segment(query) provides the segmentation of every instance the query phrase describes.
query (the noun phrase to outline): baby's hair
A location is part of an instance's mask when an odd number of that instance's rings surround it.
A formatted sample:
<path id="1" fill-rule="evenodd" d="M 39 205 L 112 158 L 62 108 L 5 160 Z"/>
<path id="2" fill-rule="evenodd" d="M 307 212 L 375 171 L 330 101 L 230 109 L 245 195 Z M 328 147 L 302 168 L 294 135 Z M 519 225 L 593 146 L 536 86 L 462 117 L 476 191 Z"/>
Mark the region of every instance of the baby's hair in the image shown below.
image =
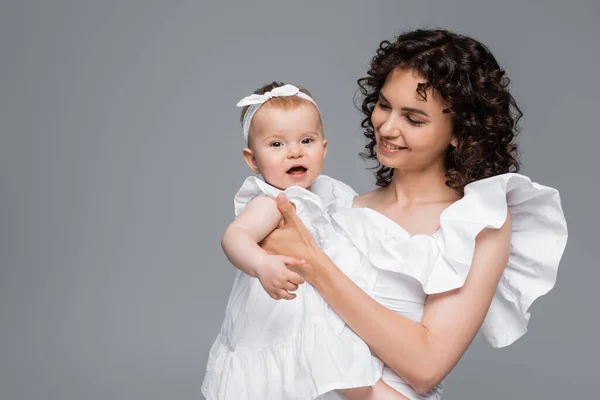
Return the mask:
<path id="1" fill-rule="evenodd" d="M 273 97 L 265 102 L 261 107 L 278 107 L 285 110 L 292 110 L 304 104 L 313 104 L 309 101 L 298 96 L 276 96 L 278 97 Z M 252 94 L 257 94 L 261 95 L 274 89 L 285 85 L 286 84 L 278 81 L 274 81 L 255 90 Z M 296 85 L 294 85 L 303 93 L 314 99 L 311 93 L 306 88 Z M 246 106 L 241 109 L 240 122 L 243 124 L 245 114 L 250 106 Z M 320 113 L 318 111 L 319 118 L 319 122 L 322 128 L 322 121 Z"/>

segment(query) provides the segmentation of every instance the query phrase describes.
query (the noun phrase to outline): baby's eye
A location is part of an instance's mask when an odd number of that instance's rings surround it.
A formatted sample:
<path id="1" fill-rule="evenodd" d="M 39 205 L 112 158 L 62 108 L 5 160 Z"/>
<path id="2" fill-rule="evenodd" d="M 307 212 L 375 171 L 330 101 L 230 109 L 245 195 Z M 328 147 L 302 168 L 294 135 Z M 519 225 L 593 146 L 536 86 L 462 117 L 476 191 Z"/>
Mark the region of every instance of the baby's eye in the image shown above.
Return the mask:
<path id="1" fill-rule="evenodd" d="M 273 147 L 281 147 L 282 145 L 282 143 L 277 141 L 270 143 L 270 145 L 268 146 Z"/>
<path id="2" fill-rule="evenodd" d="M 314 141 L 312 138 L 306 138 L 302 140 L 302 144 L 309 144 Z"/>

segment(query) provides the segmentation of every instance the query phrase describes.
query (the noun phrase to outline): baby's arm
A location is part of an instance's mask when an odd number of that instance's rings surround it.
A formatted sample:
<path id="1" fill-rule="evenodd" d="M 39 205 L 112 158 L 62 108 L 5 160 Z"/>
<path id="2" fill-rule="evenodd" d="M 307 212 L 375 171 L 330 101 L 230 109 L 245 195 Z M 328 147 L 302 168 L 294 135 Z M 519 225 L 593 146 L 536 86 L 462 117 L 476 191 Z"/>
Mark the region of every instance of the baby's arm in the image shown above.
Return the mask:
<path id="1" fill-rule="evenodd" d="M 259 196 L 248 203 L 235 220 L 229 225 L 222 239 L 221 245 L 229 261 L 238 269 L 250 276 L 258 278 L 269 295 L 274 298 L 294 299 L 296 295 L 288 293 L 298 288 L 296 287 L 304 281 L 301 276 L 287 269 L 286 265 L 302 265 L 300 261 L 289 257 L 274 255 L 269 255 L 266 251 L 259 247 L 258 243 L 277 227 L 282 218 L 277 206 L 275 199 L 267 196 Z"/>
<path id="2" fill-rule="evenodd" d="M 259 196 L 249 202 L 239 215 L 228 227 L 224 234 L 221 244 L 226 256 L 233 265 L 248 275 L 253 277 L 257 277 L 257 272 L 261 265 L 261 261 L 269 254 L 257 245 L 257 244 L 274 229 L 275 229 L 281 220 L 281 215 L 277 208 L 275 200 L 267 196 Z"/>

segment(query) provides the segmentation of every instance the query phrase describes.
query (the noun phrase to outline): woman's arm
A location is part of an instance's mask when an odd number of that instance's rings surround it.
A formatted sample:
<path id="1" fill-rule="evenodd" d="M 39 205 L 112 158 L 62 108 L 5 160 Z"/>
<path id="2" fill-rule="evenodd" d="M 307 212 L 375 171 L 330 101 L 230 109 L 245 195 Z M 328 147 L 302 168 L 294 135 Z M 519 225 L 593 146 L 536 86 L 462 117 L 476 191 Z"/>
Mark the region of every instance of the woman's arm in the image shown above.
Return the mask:
<path id="1" fill-rule="evenodd" d="M 503 227 L 498 230 L 485 230 L 477 237 L 475 252 L 470 272 L 463 287 L 449 292 L 428 296 L 421 323 L 417 323 L 390 310 L 376 302 L 351 281 L 314 243 L 300 221 L 291 210 L 291 204 L 279 197 L 279 208 L 283 215 L 286 227 L 276 230 L 266 238 L 264 247 L 271 252 L 281 252 L 292 257 L 302 255 L 306 262 L 304 266 L 292 268 L 311 282 L 329 304 L 384 362 L 410 384 L 417 391 L 423 393 L 428 392 L 452 370 L 477 333 L 485 317 L 500 278 L 507 263 L 510 243 L 511 219 L 509 214 Z"/>

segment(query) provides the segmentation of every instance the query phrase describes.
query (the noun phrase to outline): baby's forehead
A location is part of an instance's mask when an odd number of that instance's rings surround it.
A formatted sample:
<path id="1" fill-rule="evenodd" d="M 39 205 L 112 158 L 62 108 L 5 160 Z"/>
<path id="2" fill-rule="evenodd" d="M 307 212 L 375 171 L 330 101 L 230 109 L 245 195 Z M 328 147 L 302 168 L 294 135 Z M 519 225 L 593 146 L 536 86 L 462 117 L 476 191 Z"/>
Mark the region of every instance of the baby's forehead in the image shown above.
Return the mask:
<path id="1" fill-rule="evenodd" d="M 254 116 L 251 125 L 250 131 L 259 134 L 265 132 L 278 132 L 291 135 L 298 133 L 310 133 L 323 134 L 323 128 L 320 114 L 315 107 L 302 105 L 294 108 L 272 107 L 267 107 L 259 109 Z"/>
<path id="2" fill-rule="evenodd" d="M 296 116 L 301 115 L 304 117 L 312 116 L 320 119 L 320 112 L 315 105 L 303 99 L 300 103 L 288 103 L 268 102 L 261 106 L 256 112 L 254 118 L 261 115 L 265 116 L 267 115 L 272 117 L 277 114 L 285 114 L 288 116 Z"/>

